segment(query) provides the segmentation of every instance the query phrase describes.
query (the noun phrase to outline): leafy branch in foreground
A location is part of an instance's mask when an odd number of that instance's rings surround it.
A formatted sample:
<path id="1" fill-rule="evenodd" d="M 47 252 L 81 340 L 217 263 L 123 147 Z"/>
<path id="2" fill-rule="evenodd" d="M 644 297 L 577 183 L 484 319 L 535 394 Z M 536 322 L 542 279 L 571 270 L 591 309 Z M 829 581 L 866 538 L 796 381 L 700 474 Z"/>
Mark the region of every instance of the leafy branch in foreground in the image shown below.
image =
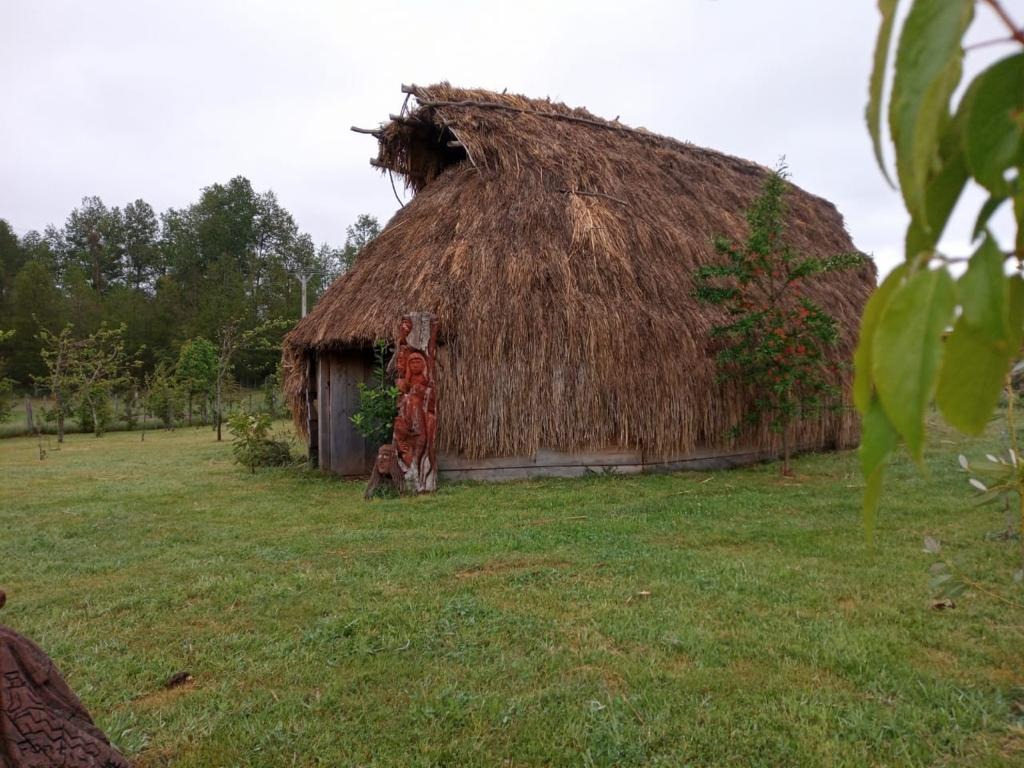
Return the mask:
<path id="1" fill-rule="evenodd" d="M 864 501 L 865 530 L 872 537 L 885 465 L 901 441 L 919 464 L 923 461 L 926 410 L 934 399 L 947 423 L 968 434 L 980 434 L 997 406 L 1008 370 L 1019 354 L 1024 330 L 1024 48 L 1024 33 L 996 0 L 911 0 L 895 51 L 894 74 L 888 100 L 888 126 L 895 155 L 896 181 L 911 219 L 905 236 L 905 259 L 876 290 L 865 308 L 855 362 L 854 400 L 864 420 L 860 459 L 867 484 Z M 973 78 L 957 103 L 952 102 L 962 79 L 964 39 L 975 16 L 976 4 L 992 10 L 1009 31 L 1001 42 L 1016 50 Z M 970 180 L 987 190 L 988 198 L 979 211 L 971 235 L 976 247 L 962 276 L 955 280 L 939 243 L 959 197 Z M 867 122 L 879 164 L 888 178 L 883 156 L 882 122 L 885 85 L 898 0 L 878 0 L 882 17 L 870 83 Z M 989 227 L 991 217 L 1006 204 L 1012 207 L 1016 231 L 1011 244 L 1001 245 Z M 1024 494 L 1019 494 L 1020 516 L 1024 523 Z"/>

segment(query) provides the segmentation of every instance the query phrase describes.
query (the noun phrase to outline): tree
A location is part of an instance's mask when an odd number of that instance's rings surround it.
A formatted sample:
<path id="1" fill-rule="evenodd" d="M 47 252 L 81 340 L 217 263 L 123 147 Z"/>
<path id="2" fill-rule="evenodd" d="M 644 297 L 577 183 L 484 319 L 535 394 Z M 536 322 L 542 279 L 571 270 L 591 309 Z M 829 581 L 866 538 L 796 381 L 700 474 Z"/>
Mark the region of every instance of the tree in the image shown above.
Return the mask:
<path id="1" fill-rule="evenodd" d="M 82 338 L 75 338 L 72 324 L 68 324 L 56 335 L 43 328 L 39 335 L 42 346 L 42 355 L 47 371 L 41 382 L 55 399 L 55 408 L 58 427 L 58 442 L 63 442 L 65 417 L 69 410 L 76 409 L 85 414 L 85 419 L 98 438 L 102 434 L 111 396 L 116 389 L 130 383 L 132 373 L 136 365 L 134 358 L 126 352 L 123 338 L 125 329 L 122 325 L 115 328 L 103 326 L 94 333 Z"/>
<path id="2" fill-rule="evenodd" d="M 41 344 L 38 332 L 43 329 L 53 332 L 63 326 L 66 314 L 60 291 L 54 286 L 54 276 L 40 260 L 34 259 L 24 265 L 14 279 L 10 300 L 8 317 L 15 334 L 4 346 L 9 359 L 9 375 L 17 382 L 26 385 L 35 378 L 43 376 L 46 368 L 40 356 Z"/>
<path id="3" fill-rule="evenodd" d="M 218 351 L 216 372 L 214 380 L 215 406 L 215 424 L 218 442 L 222 441 L 223 401 L 224 391 L 233 373 L 236 356 L 241 349 L 246 348 L 253 351 L 278 351 L 280 347 L 279 336 L 283 329 L 290 325 L 290 321 L 269 321 L 247 331 L 241 330 L 241 323 L 236 319 L 224 324 L 218 333 Z"/>
<path id="4" fill-rule="evenodd" d="M 322 275 L 321 290 L 325 288 L 345 271 L 344 250 L 340 248 L 335 248 L 326 243 L 322 243 L 317 250 L 315 263 Z"/>
<path id="5" fill-rule="evenodd" d="M 139 199 L 125 206 L 122 218 L 122 252 L 121 256 L 123 272 L 129 285 L 136 291 L 151 291 L 155 280 L 161 269 L 161 253 L 156 242 L 160 224 L 153 209 L 145 200 Z"/>
<path id="6" fill-rule="evenodd" d="M 272 191 L 256 191 L 250 181 L 241 176 L 205 187 L 194 203 L 158 214 L 145 200 L 137 199 L 118 207 L 88 196 L 60 223 L 18 238 L 10 225 L 0 220 L 0 316 L 16 335 L 0 344 L 0 354 L 8 359 L 8 374 L 20 387 L 45 378 L 46 370 L 40 355 L 40 328 L 55 334 L 71 319 L 78 337 L 96 332 L 104 322 L 110 328 L 125 324 L 125 351 L 140 358 L 145 372 L 152 372 L 160 360 L 175 361 L 184 340 L 201 336 L 214 342 L 222 325 L 237 318 L 240 334 L 270 322 L 299 317 L 302 300 L 300 275 L 306 275 L 307 297 L 314 302 L 331 276 L 331 260 L 340 260 L 340 251 L 326 246 L 316 249 L 309 235 L 299 231 L 294 219 Z M 271 373 L 280 353 L 269 346 L 240 351 L 232 363 L 238 378 L 252 383 Z M 369 224 L 353 229 L 352 249 L 357 249 L 373 233 Z"/>
<path id="7" fill-rule="evenodd" d="M 13 407 L 13 382 L 5 376 L 5 360 L 0 357 L 0 424 L 10 419 Z M 7 331 L 0 329 L 0 343 L 7 341 L 14 335 L 14 331 L 10 330 Z"/>
<path id="8" fill-rule="evenodd" d="M 218 344 L 218 350 L 217 365 L 214 382 L 215 401 L 214 410 L 216 433 L 216 438 L 219 443 L 222 439 L 223 401 L 224 390 L 233 370 L 234 359 L 242 340 L 238 321 L 229 321 L 222 326 L 217 336 Z"/>
<path id="9" fill-rule="evenodd" d="M 147 375 L 145 381 L 147 406 L 150 412 L 162 421 L 166 428 L 171 429 L 183 414 L 184 398 L 180 384 L 168 369 L 165 363 L 159 362 L 151 373 Z"/>
<path id="10" fill-rule="evenodd" d="M 54 242 L 61 259 L 63 270 L 76 265 L 82 269 L 92 289 L 98 293 L 104 292 L 109 285 L 120 280 L 122 276 L 122 266 L 120 258 L 120 247 L 123 225 L 121 214 L 118 208 L 111 209 L 97 196 L 83 198 L 80 207 L 73 210 L 69 215 L 62 230 L 56 236 Z"/>
<path id="11" fill-rule="evenodd" d="M 352 267 L 363 248 L 379 235 L 381 230 L 378 220 L 374 216 L 367 214 L 360 214 L 354 223 L 346 228 L 346 240 L 341 253 L 341 272 L 349 271 Z"/>
<path id="12" fill-rule="evenodd" d="M 65 420 L 68 408 L 68 394 L 73 385 L 72 361 L 76 352 L 75 348 L 76 342 L 73 336 L 73 326 L 69 324 L 56 334 L 44 328 L 40 330 L 38 337 L 41 344 L 41 356 L 46 369 L 45 375 L 36 380 L 54 397 L 55 403 L 54 411 L 58 432 L 58 443 L 63 443 Z"/>
<path id="13" fill-rule="evenodd" d="M 115 390 L 130 383 L 136 363 L 133 357 L 126 352 L 124 340 L 125 326 L 114 328 L 103 326 L 94 333 L 72 344 L 67 360 L 68 364 L 70 391 L 77 407 L 90 417 L 91 426 L 96 437 L 102 436 L 105 424 L 104 417 Z"/>
<path id="14" fill-rule="evenodd" d="M 749 407 L 741 422 L 733 427 L 733 437 L 764 424 L 781 435 L 783 454 L 782 475 L 790 475 L 791 430 L 798 421 L 818 413 L 824 407 L 838 407 L 838 366 L 830 360 L 829 352 L 838 340 L 838 323 L 802 292 L 804 280 L 812 275 L 863 265 L 864 258 L 855 252 L 824 259 L 796 253 L 785 242 L 784 197 L 787 187 L 785 167 L 781 166 L 766 178 L 761 194 L 747 212 L 749 236 L 740 247 L 721 237 L 713 243 L 723 262 L 701 267 L 695 275 L 695 296 L 704 303 L 722 308 L 729 319 L 712 327 L 711 337 L 717 346 L 715 357 L 721 380 L 735 382 L 749 397 Z"/>
<path id="15" fill-rule="evenodd" d="M 926 411 L 933 397 L 946 421 L 963 432 L 977 435 L 985 428 L 997 404 L 1011 364 L 1018 357 L 1024 330 L 1024 86 L 1024 32 L 997 0 L 912 0 L 898 39 L 888 101 L 888 124 L 895 156 L 896 181 L 911 219 L 905 238 L 905 259 L 877 289 L 865 306 L 855 364 L 854 398 L 864 422 L 859 461 L 867 483 L 864 501 L 864 528 L 871 537 L 886 463 L 902 440 L 917 463 L 923 462 Z M 882 116 L 898 0 L 878 0 L 882 18 L 877 41 L 866 116 L 879 165 L 889 178 L 883 158 Z M 958 261 L 944 252 L 939 242 L 964 187 L 972 179 L 989 193 L 970 235 L 976 246 L 961 277 L 954 279 L 949 266 Z M 986 43 L 1005 45 L 1013 51 L 980 73 L 960 91 L 964 43 L 978 4 L 993 12 L 1007 30 L 1003 39 Z M 988 225 L 993 214 L 1004 205 L 1011 205 L 1017 230 L 1012 243 L 1000 244 Z M 1021 523 L 1024 529 L 1024 493 L 1018 493 Z M 1024 490 L 1023 462 L 1017 473 L 1018 490 Z M 1010 451 L 1020 455 L 1014 434 Z"/>
<path id="16" fill-rule="evenodd" d="M 7 220 L 0 219 L 0 309 L 6 309 L 12 292 L 14 279 L 25 263 L 25 253 L 17 237 Z"/>
<path id="17" fill-rule="evenodd" d="M 193 398 L 196 394 L 209 395 L 216 379 L 218 367 L 218 349 L 208 340 L 201 336 L 187 341 L 181 347 L 175 372 L 187 397 L 187 412 L 188 424 L 192 424 Z"/>

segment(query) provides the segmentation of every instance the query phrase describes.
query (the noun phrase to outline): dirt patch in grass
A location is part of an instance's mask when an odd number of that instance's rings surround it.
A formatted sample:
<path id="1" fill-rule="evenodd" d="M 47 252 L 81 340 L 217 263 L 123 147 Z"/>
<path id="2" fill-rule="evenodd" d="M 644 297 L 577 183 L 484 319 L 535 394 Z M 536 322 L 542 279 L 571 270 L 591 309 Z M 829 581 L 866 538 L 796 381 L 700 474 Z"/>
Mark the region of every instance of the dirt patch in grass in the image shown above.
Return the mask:
<path id="1" fill-rule="evenodd" d="M 195 679 L 190 676 L 188 678 L 169 687 L 165 686 L 136 698 L 133 702 L 133 707 L 144 709 L 157 709 L 162 708 L 195 691 L 197 687 Z"/>
<path id="2" fill-rule="evenodd" d="M 994 683 L 1001 687 L 1008 688 L 1020 687 L 1024 690 L 1024 668 L 1011 661 L 1009 666 L 1004 663 L 991 667 L 986 670 L 986 677 Z"/>
<path id="3" fill-rule="evenodd" d="M 934 648 L 929 648 L 924 651 L 924 657 L 926 662 L 923 666 L 927 669 L 940 669 L 946 672 L 950 672 L 955 671 L 958 666 L 958 661 L 956 656 L 950 652 Z"/>
<path id="4" fill-rule="evenodd" d="M 1002 755 L 1007 758 L 1024 756 L 1024 728 L 1020 727 L 1013 727 L 1002 741 L 1000 749 Z"/>
<path id="5" fill-rule="evenodd" d="M 842 613 L 847 616 L 859 608 L 859 600 L 854 597 L 845 596 L 837 599 L 835 603 Z"/>

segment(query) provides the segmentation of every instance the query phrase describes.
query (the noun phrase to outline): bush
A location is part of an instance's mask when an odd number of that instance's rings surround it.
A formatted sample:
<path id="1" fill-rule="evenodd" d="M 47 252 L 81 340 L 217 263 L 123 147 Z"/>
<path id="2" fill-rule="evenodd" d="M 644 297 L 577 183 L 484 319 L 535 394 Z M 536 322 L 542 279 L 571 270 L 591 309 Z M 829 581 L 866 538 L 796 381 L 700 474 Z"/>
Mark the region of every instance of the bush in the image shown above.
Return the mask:
<path id="1" fill-rule="evenodd" d="M 83 398 L 76 404 L 74 415 L 82 432 L 93 432 L 98 436 L 104 433 L 113 422 L 114 416 L 111 400 L 103 391 L 95 391 L 87 398 Z"/>
<path id="2" fill-rule="evenodd" d="M 123 413 L 122 417 L 125 425 L 128 430 L 134 429 L 139 424 L 139 391 L 134 388 L 124 393 L 123 400 Z"/>
<path id="3" fill-rule="evenodd" d="M 350 419 L 358 432 L 375 446 L 390 442 L 393 432 L 393 424 L 397 414 L 399 390 L 391 383 L 387 368 L 387 353 L 389 348 L 387 341 L 378 341 L 375 346 L 376 363 L 370 384 L 360 382 L 358 386 L 360 401 L 359 407 Z"/>
<path id="4" fill-rule="evenodd" d="M 264 383 L 264 411 L 274 417 L 286 417 L 288 413 L 283 391 L 283 370 L 279 361 L 274 372 L 267 377 Z"/>
<path id="5" fill-rule="evenodd" d="M 11 417 L 14 405 L 13 380 L 2 377 L 0 377 L 0 423 L 8 421 Z"/>
<path id="6" fill-rule="evenodd" d="M 292 463 L 291 445 L 288 440 L 270 436 L 271 416 L 265 413 L 251 414 L 240 412 L 231 416 L 228 423 L 233 436 L 232 451 L 235 461 L 250 468 L 251 472 L 255 472 L 256 467 L 284 466 Z"/>
<path id="7" fill-rule="evenodd" d="M 147 379 L 147 387 L 148 391 L 147 404 L 151 413 L 162 421 L 165 427 L 171 428 L 184 417 L 185 405 L 185 394 L 178 383 L 162 362 Z"/>

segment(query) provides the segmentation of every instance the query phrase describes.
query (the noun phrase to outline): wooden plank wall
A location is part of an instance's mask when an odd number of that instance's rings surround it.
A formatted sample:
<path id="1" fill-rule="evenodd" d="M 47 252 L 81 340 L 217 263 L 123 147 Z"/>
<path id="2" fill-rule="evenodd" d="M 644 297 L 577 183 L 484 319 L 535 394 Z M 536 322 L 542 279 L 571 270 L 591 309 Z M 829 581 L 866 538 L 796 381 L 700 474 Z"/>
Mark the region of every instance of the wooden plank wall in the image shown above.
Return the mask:
<path id="1" fill-rule="evenodd" d="M 369 474 L 374 457 L 373 448 L 354 428 L 349 419 L 359 407 L 358 383 L 367 381 L 371 374 L 372 360 L 364 350 L 345 350 L 340 352 L 322 353 L 318 358 L 319 441 L 320 465 L 323 470 L 346 476 L 365 475 Z"/>
<path id="2" fill-rule="evenodd" d="M 326 353 L 320 353 L 317 358 L 317 394 L 318 416 L 318 457 L 321 470 L 331 472 L 330 434 L 333 427 L 333 420 L 330 405 L 330 356 Z"/>
<path id="3" fill-rule="evenodd" d="M 307 446 L 310 468 L 316 468 L 320 467 L 319 454 L 319 404 L 318 397 L 319 391 L 317 357 L 313 351 L 305 360 L 306 370 L 305 413 L 307 433 Z"/>

